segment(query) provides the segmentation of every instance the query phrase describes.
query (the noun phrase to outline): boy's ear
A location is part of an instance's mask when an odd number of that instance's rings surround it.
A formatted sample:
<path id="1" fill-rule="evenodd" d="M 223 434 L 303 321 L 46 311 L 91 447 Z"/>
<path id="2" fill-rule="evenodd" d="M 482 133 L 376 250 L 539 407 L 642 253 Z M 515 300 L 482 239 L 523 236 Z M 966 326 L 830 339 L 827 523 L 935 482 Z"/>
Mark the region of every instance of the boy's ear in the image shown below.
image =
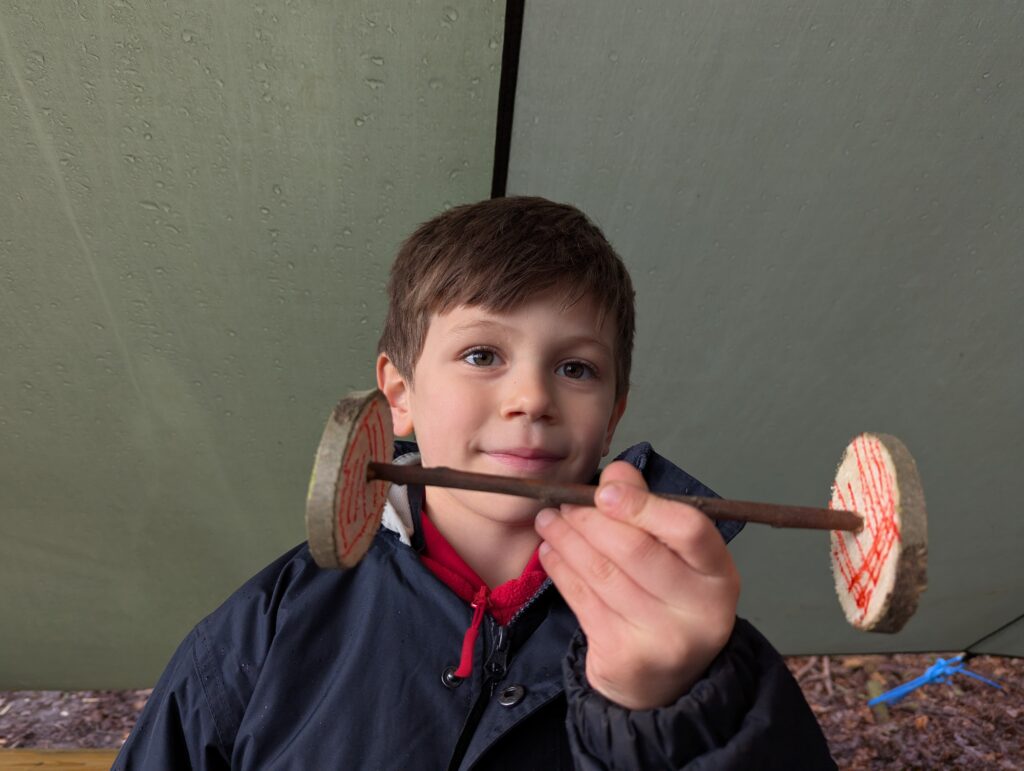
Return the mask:
<path id="1" fill-rule="evenodd" d="M 617 399 L 613 408 L 609 421 L 602 450 L 602 458 L 610 452 L 611 444 L 615 430 L 626 409 L 628 397 L 628 392 Z"/>
<path id="2" fill-rule="evenodd" d="M 410 399 L 411 388 L 396 366 L 384 352 L 378 355 L 376 367 L 378 388 L 383 394 L 390 405 L 394 435 L 398 437 L 411 435 L 413 431 L 413 423 Z"/>

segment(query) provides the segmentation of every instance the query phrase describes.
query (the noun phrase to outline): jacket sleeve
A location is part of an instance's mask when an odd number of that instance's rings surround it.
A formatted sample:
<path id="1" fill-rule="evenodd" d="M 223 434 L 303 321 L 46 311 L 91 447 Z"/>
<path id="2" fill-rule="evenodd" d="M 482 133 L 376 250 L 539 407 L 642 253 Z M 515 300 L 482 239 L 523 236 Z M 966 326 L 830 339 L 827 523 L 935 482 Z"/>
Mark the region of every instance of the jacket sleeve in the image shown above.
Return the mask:
<path id="1" fill-rule="evenodd" d="M 218 718 L 210 702 L 208 691 L 213 684 L 208 679 L 204 682 L 201 661 L 202 636 L 198 626 L 181 644 L 159 680 L 113 766 L 112 771 L 183 769 L 201 769 L 211 771 L 230 768 L 230 754 L 222 737 L 223 726 L 218 725 Z"/>
<path id="2" fill-rule="evenodd" d="M 604 698 L 587 684 L 584 672 L 586 641 L 581 632 L 573 642 L 564 665 L 568 705 L 567 728 L 576 766 L 581 771 L 604 769 L 794 769 L 836 769 L 821 729 L 781 656 L 755 628 L 743 619 L 737 619 L 732 635 L 703 678 L 675 703 L 660 709 L 629 711 Z"/>
<path id="3" fill-rule="evenodd" d="M 237 735 L 276 630 L 282 602 L 296 576 L 313 563 L 303 543 L 281 556 L 248 581 L 212 613 L 200 621 L 179 646 L 159 680 L 113 767 L 115 771 L 185 769 L 217 770 L 230 768 Z"/>

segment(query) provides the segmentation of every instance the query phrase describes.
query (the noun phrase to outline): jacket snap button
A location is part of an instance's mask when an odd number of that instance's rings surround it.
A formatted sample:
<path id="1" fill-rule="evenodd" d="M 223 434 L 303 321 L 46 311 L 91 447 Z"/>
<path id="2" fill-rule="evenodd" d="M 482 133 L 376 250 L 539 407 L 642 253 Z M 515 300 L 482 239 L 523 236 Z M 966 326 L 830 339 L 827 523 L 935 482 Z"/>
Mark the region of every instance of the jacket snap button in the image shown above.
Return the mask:
<path id="1" fill-rule="evenodd" d="M 511 685 L 502 689 L 499 694 L 498 703 L 503 706 L 510 707 L 517 705 L 525 697 L 525 688 L 521 685 Z"/>
<path id="2" fill-rule="evenodd" d="M 450 689 L 457 688 L 463 681 L 463 679 L 455 675 L 456 667 L 452 666 L 448 666 L 442 673 L 441 680 L 444 686 Z"/>

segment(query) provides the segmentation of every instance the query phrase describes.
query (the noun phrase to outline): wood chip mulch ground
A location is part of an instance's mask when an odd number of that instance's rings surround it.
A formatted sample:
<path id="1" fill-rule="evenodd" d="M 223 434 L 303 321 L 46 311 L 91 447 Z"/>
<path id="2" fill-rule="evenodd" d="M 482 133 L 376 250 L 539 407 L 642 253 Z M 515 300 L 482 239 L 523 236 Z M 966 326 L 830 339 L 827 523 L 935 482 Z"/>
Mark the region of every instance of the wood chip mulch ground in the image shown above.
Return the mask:
<path id="1" fill-rule="evenodd" d="M 788 657 L 788 661 L 827 737 L 835 760 L 842 769 L 966 768 L 971 769 L 1024 769 L 1024 690 L 1024 659 L 978 656 L 966 662 L 967 668 L 1002 684 L 1002 691 L 963 675 L 956 675 L 951 683 L 928 685 L 888 708 L 868 708 L 869 692 L 878 693 L 921 675 L 941 655 L 946 659 L 954 654 L 901 654 L 888 655 Z M 75 749 L 120 747 L 151 691 L 131 691 L 0 691 L 0 748 Z"/>

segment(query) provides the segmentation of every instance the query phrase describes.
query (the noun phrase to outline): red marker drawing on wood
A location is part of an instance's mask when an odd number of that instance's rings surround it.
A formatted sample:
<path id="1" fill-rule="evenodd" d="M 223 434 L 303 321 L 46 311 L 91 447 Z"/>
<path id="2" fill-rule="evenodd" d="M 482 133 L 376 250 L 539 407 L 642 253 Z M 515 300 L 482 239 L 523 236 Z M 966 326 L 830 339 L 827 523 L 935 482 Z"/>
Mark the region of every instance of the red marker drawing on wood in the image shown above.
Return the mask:
<path id="1" fill-rule="evenodd" d="M 858 436 L 846 449 L 833 484 L 831 505 L 826 509 L 671 495 L 662 496 L 692 505 L 712 517 L 765 523 L 778 527 L 832 529 L 832 565 L 841 606 L 852 626 L 867 631 L 897 632 L 915 611 L 919 593 L 925 588 L 926 520 L 923 495 L 913 459 L 897 438 L 882 434 Z M 388 404 L 378 391 L 366 391 L 342 399 L 330 417 L 321 440 L 307 500 L 306 515 L 309 546 L 318 566 L 334 568 L 352 568 L 364 554 L 380 524 L 389 483 L 461 488 L 536 498 L 551 507 L 564 503 L 593 505 L 594 486 L 579 484 L 557 484 L 539 480 L 468 473 L 449 469 L 391 465 L 393 434 Z"/>
<path id="2" fill-rule="evenodd" d="M 308 490 L 306 513 L 307 534 L 312 554 L 319 565 L 343 568 L 354 567 L 366 552 L 379 525 L 387 494 L 388 483 L 368 480 L 366 470 L 369 462 L 391 457 L 393 437 L 389 407 L 383 398 L 378 398 L 378 392 L 362 392 L 341 400 L 331 415 L 318 448 L 316 462 Z"/>
<path id="3" fill-rule="evenodd" d="M 341 484 L 336 510 L 345 514 L 339 533 L 341 540 L 341 550 L 348 560 L 356 545 L 363 541 L 369 528 L 373 525 L 373 517 L 383 509 L 387 489 L 381 485 L 372 486 L 367 495 L 366 464 L 389 451 L 390 440 L 385 422 L 390 422 L 379 401 L 375 400 L 368 406 L 364 419 L 356 424 L 356 434 L 347 445 L 348 455 L 341 462 Z"/>
<path id="4" fill-rule="evenodd" d="M 859 436 L 850 445 L 857 470 L 856 487 L 848 480 L 844 486 L 836 483 L 833 493 L 832 507 L 856 510 L 866 515 L 865 532 L 853 539 L 854 551 L 845 540 L 837 535 L 833 539 L 833 560 L 838 570 L 845 589 L 852 597 L 862 620 L 866 616 L 882 572 L 882 568 L 892 551 L 893 545 L 899 538 L 899 526 L 896 520 L 896 504 L 894 492 L 893 475 L 885 466 L 884 447 L 876 437 Z M 867 547 L 861 542 L 867 538 Z"/>
<path id="5" fill-rule="evenodd" d="M 856 510 L 865 517 L 865 526 L 860 533 L 833 531 L 831 538 L 832 565 L 837 593 L 846 616 L 853 626 L 870 631 L 897 631 L 915 611 L 918 594 L 926 587 L 927 530 L 924 498 L 915 464 L 905 446 L 895 437 L 882 434 L 864 434 L 855 438 L 847 448 L 837 470 L 830 507 Z"/>

